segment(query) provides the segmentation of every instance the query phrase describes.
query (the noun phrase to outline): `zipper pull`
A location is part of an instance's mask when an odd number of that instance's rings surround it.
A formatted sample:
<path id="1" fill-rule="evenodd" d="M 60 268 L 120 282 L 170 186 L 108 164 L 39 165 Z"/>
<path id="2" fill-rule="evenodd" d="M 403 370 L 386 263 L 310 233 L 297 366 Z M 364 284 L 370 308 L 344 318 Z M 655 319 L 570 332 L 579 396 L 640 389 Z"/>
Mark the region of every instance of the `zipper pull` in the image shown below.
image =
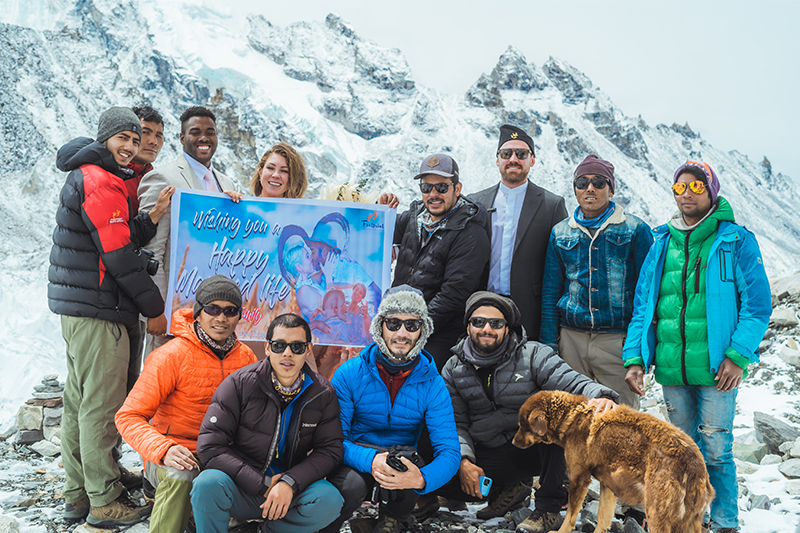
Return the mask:
<path id="1" fill-rule="evenodd" d="M 696 262 L 695 269 L 695 294 L 699 294 L 700 284 L 700 275 L 701 257 L 698 257 Z"/>

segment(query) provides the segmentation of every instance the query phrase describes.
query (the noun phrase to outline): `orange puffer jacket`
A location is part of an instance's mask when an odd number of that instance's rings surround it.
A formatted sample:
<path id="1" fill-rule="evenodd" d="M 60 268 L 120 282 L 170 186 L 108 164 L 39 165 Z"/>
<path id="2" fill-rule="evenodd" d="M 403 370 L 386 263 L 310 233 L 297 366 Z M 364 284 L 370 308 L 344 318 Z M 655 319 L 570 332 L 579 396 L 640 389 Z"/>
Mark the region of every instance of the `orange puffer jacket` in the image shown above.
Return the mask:
<path id="1" fill-rule="evenodd" d="M 200 427 L 215 390 L 226 377 L 240 368 L 257 361 L 251 349 L 238 341 L 222 361 L 205 345 L 199 340 L 194 330 L 194 322 L 191 309 L 180 309 L 173 314 L 172 329 L 175 338 L 153 352 L 147 357 L 143 371 L 115 418 L 116 425 L 123 439 L 147 460 L 161 466 L 164 455 L 172 445 L 182 445 L 195 452 Z"/>

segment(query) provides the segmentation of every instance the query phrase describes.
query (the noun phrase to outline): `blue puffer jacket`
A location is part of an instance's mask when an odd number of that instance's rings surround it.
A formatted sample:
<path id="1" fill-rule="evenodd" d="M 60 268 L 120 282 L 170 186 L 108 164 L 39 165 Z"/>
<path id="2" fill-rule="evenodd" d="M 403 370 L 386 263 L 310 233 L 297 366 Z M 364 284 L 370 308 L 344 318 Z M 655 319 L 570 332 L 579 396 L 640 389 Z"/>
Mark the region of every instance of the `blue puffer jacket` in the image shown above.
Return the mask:
<path id="1" fill-rule="evenodd" d="M 709 253 L 706 271 L 706 308 L 710 372 L 715 374 L 728 352 L 738 364 L 737 353 L 753 362 L 759 362 L 758 347 L 768 326 L 772 310 L 769 283 L 755 236 L 745 228 L 734 223 L 724 221 L 719 224 L 717 234 Z M 626 366 L 637 364 L 647 369 L 654 362 L 656 343 L 656 311 L 664 263 L 670 235 L 667 224 L 655 229 L 655 242 L 643 265 L 634 301 L 634 315 L 628 330 L 622 356 Z"/>
<path id="2" fill-rule="evenodd" d="M 421 351 L 421 358 L 399 390 L 392 405 L 389 392 L 377 369 L 376 357 L 379 349 L 375 342 L 363 349 L 359 356 L 343 363 L 336 371 L 331 382 L 336 390 L 340 405 L 340 416 L 344 433 L 344 464 L 360 472 L 369 473 L 377 450 L 354 444 L 358 442 L 389 448 L 393 445 L 417 446 L 423 425 L 427 423 L 435 459 L 420 470 L 426 481 L 425 488 L 416 492 L 424 495 L 442 486 L 456 474 L 461 458 L 452 405 L 445 383 L 428 352 Z"/>
<path id="3" fill-rule="evenodd" d="M 652 232 L 649 226 L 639 218 L 626 213 L 618 204 L 613 213 L 592 237 L 587 229 L 576 222 L 572 216 L 553 227 L 546 256 L 542 303 L 542 321 L 540 341 L 556 351 L 560 327 L 584 331 L 592 330 L 607 333 L 625 333 L 633 313 L 633 298 L 641 267 L 653 242 Z"/>

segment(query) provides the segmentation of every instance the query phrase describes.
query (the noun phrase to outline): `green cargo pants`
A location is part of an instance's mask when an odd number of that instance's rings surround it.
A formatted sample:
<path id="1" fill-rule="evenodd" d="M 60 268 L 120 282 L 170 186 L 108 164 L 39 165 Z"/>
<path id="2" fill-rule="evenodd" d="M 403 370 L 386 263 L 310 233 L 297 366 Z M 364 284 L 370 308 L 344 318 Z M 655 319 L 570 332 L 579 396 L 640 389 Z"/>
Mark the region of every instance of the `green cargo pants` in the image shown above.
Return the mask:
<path id="1" fill-rule="evenodd" d="M 68 370 L 63 399 L 64 406 L 61 435 L 62 457 L 66 478 L 63 492 L 67 502 L 74 503 L 88 495 L 92 507 L 106 506 L 120 495 L 123 488 L 119 480 L 119 469 L 113 455 L 119 436 L 114 421 L 115 415 L 125 400 L 129 378 L 131 360 L 137 361 L 136 350 L 141 348 L 138 323 L 129 330 L 123 325 L 98 319 L 73 317 L 61 315 L 62 333 L 67 345 L 66 365 Z"/>

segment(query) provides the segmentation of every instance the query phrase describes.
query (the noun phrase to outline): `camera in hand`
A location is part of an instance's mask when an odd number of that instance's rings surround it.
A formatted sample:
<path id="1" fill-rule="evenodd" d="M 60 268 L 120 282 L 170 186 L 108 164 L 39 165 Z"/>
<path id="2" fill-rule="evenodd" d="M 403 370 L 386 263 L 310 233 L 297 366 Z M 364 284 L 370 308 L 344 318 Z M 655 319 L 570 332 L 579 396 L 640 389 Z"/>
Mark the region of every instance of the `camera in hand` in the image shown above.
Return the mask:
<path id="1" fill-rule="evenodd" d="M 159 264 L 158 260 L 154 259 L 154 252 L 151 251 L 144 248 L 140 248 L 139 253 L 147 258 L 146 271 L 148 275 L 153 276 L 158 272 Z"/>
<path id="2" fill-rule="evenodd" d="M 400 460 L 405 454 L 408 460 L 415 464 L 419 464 L 419 457 L 416 451 L 410 452 L 403 452 L 397 445 L 390 447 L 386 460 L 386 464 L 387 464 L 394 469 L 401 472 L 406 472 L 409 468 Z"/>

